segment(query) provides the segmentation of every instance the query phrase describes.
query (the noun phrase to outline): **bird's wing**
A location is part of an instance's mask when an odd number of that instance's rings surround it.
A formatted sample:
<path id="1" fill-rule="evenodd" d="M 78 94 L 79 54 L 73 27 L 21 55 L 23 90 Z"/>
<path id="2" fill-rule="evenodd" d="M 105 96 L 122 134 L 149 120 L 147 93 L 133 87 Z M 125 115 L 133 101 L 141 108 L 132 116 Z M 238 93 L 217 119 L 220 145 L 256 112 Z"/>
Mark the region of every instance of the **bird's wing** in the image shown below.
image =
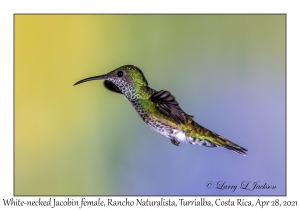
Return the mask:
<path id="1" fill-rule="evenodd" d="M 180 108 L 178 102 L 176 101 L 174 96 L 170 94 L 170 92 L 163 90 L 161 90 L 151 95 L 150 100 L 154 102 L 157 108 L 162 112 L 170 117 L 174 120 L 176 124 L 181 124 L 179 123 L 185 124 L 186 122 L 186 118 L 185 118 L 183 110 Z"/>
<path id="2" fill-rule="evenodd" d="M 112 82 L 108 80 L 105 80 L 104 82 L 104 86 L 109 90 L 113 92 L 122 94 L 122 93 L 118 87 Z"/>

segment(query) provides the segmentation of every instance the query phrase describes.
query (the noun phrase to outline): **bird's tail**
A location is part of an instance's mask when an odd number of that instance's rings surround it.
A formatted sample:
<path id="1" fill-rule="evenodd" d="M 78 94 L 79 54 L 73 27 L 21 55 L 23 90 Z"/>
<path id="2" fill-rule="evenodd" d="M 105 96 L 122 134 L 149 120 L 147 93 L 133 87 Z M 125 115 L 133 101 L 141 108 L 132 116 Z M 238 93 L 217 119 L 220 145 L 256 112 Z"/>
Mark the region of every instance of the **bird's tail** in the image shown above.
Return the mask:
<path id="1" fill-rule="evenodd" d="M 218 146 L 221 146 L 225 148 L 235 152 L 241 154 L 245 156 L 247 151 L 248 151 L 248 150 L 234 143 L 223 137 L 219 135 L 218 136 L 216 140 L 218 143 L 217 147 Z"/>
<path id="2" fill-rule="evenodd" d="M 248 150 L 242 147 L 219 135 L 201 126 L 193 121 L 193 126 L 196 132 L 192 141 L 190 141 L 191 144 L 195 144 L 204 146 L 209 147 L 214 147 L 218 146 L 223 147 L 230 150 L 243 155 L 245 156 Z"/>

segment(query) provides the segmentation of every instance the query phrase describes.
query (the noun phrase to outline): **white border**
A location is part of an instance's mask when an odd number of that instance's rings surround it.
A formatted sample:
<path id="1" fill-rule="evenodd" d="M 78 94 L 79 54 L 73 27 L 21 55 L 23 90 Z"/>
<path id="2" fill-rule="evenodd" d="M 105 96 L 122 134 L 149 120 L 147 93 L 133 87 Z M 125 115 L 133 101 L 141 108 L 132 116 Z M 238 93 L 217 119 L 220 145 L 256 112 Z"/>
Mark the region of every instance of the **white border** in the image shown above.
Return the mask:
<path id="1" fill-rule="evenodd" d="M 16 13 L 152 13 L 195 13 L 199 14 L 216 13 L 287 13 L 287 122 L 287 158 L 288 162 L 287 169 L 287 197 L 278 197 L 282 200 L 298 200 L 298 207 L 300 204 L 299 195 L 296 195 L 300 188 L 299 179 L 299 134 L 300 127 L 296 122 L 300 118 L 298 110 L 300 106 L 299 99 L 300 94 L 299 85 L 299 70 L 300 41 L 299 25 L 300 27 L 299 7 L 297 7 L 297 1 L 266 1 L 262 0 L 240 1 L 224 1 L 220 0 L 216 1 L 164 1 L 160 0 L 144 1 L 121 0 L 107 1 L 64 1 L 60 0 L 44 1 L 33 0 L 27 1 L 14 1 L 2 0 L 0 4 L 1 17 L 0 22 L 1 26 L 0 39 L 0 93 L 1 99 L 0 106 L 0 177 L 0 206 L 3 206 L 3 198 L 9 198 L 13 197 L 13 94 L 13 14 Z M 245 199 L 256 201 L 257 197 L 241 197 Z M 271 200 L 276 197 L 261 197 L 265 200 Z M 214 201 L 216 197 L 207 197 L 208 200 Z M 30 197 L 18 197 L 26 200 L 30 200 Z M 151 199 L 160 199 L 157 197 L 152 197 Z"/>

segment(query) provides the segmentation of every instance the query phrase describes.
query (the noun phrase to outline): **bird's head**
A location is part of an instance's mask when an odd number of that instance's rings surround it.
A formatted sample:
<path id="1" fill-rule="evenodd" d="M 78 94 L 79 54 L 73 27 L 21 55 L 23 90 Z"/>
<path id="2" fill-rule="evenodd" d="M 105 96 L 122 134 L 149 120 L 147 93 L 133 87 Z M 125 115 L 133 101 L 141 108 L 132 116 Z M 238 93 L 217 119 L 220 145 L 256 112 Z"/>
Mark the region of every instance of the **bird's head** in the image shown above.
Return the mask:
<path id="1" fill-rule="evenodd" d="M 105 86 L 112 91 L 122 93 L 126 95 L 127 92 L 131 89 L 143 86 L 148 86 L 148 83 L 144 76 L 142 71 L 137 67 L 133 65 L 124 65 L 106 74 L 92 77 L 86 78 L 75 83 L 74 85 L 77 85 L 84 82 L 95 80 L 105 80 Z"/>

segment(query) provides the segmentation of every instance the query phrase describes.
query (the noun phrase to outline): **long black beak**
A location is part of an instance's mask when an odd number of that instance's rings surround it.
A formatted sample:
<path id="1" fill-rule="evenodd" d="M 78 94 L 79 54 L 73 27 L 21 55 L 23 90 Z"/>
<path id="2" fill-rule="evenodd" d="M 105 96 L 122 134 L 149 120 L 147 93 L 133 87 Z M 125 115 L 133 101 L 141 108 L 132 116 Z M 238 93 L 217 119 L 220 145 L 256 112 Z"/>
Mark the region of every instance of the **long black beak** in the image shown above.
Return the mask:
<path id="1" fill-rule="evenodd" d="M 99 75 L 101 76 L 97 76 L 86 78 L 75 83 L 73 86 L 77 85 L 81 83 L 88 82 L 86 81 L 99 80 L 104 80 L 108 78 L 108 76 L 106 75 Z"/>

